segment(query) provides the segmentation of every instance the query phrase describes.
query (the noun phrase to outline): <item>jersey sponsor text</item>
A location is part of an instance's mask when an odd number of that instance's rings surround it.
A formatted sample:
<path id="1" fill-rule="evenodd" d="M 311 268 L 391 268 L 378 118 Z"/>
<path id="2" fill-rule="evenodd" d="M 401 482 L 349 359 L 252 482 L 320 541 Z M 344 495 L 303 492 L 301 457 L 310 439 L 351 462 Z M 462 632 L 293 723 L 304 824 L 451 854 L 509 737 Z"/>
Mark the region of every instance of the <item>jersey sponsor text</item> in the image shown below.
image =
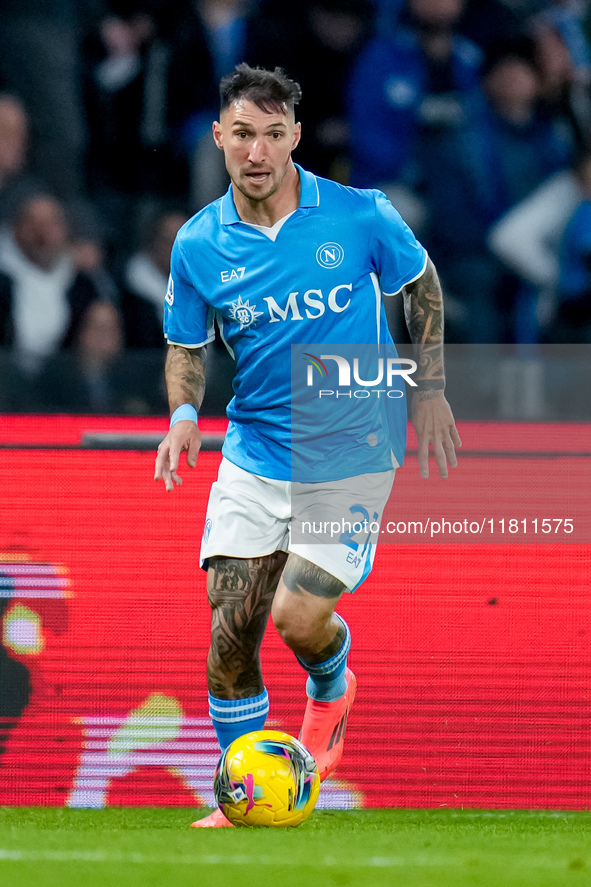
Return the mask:
<path id="1" fill-rule="evenodd" d="M 333 312 L 339 314 L 345 311 L 351 303 L 351 298 L 344 298 L 341 291 L 345 290 L 351 292 L 353 287 L 352 283 L 338 285 L 331 289 L 325 302 L 325 295 L 321 289 L 310 289 L 301 295 L 301 300 L 308 307 L 302 309 L 307 319 L 316 319 L 324 315 L 327 308 Z M 301 303 L 298 299 L 301 294 L 297 291 L 289 294 L 285 307 L 282 308 L 272 296 L 263 298 L 269 309 L 270 323 L 288 320 L 304 320 L 300 309 Z"/>

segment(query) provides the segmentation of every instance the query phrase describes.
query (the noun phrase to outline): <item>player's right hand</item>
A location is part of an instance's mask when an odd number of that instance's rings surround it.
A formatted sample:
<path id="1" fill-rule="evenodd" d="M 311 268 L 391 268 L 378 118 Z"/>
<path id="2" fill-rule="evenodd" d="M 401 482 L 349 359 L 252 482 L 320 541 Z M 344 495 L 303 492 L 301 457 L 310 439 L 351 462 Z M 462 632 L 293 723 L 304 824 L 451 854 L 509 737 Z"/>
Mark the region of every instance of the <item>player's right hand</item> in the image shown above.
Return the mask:
<path id="1" fill-rule="evenodd" d="M 178 486 L 182 485 L 182 480 L 178 473 L 180 455 L 184 450 L 187 454 L 187 465 L 191 468 L 195 468 L 202 437 L 196 423 L 190 420 L 182 420 L 173 425 L 159 446 L 156 460 L 154 477 L 156 481 L 163 480 L 167 491 L 173 491 L 175 483 Z"/>

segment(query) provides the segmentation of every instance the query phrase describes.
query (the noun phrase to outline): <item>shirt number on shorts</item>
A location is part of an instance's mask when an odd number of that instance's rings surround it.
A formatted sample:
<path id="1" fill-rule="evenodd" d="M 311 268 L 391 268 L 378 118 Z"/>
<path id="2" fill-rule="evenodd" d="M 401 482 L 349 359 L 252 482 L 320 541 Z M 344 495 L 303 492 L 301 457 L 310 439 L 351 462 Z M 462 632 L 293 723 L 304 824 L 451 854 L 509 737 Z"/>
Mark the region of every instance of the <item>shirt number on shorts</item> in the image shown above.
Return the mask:
<path id="1" fill-rule="evenodd" d="M 371 549 L 370 539 L 372 534 L 372 528 L 369 514 L 366 508 L 359 503 L 350 507 L 349 511 L 354 516 L 359 515 L 359 518 L 351 522 L 351 526 L 342 533 L 338 541 L 350 548 L 354 552 L 359 552 L 360 543 L 353 538 L 363 532 L 367 533 L 366 534 L 362 550 L 359 554 L 355 555 L 350 552 L 347 557 L 347 561 L 353 563 L 356 567 L 361 563 L 363 559 Z M 378 520 L 378 513 L 374 512 L 373 517 L 374 522 Z"/>

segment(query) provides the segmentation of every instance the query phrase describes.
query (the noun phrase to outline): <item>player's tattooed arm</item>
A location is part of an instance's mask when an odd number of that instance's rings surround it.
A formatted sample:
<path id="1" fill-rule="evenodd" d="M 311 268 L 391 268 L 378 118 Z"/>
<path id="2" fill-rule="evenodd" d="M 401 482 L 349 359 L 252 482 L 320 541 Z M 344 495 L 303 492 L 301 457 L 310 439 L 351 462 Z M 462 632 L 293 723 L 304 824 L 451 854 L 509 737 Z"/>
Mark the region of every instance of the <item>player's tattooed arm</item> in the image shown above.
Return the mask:
<path id="1" fill-rule="evenodd" d="M 211 694 L 220 698 L 241 699 L 258 695 L 264 691 L 260 665 L 259 652 L 279 579 L 287 557 L 286 553 L 278 551 L 271 555 L 258 558 L 212 558 L 209 564 L 207 590 L 212 613 L 211 628 L 211 643 L 207 663 L 208 686 Z"/>
<path id="2" fill-rule="evenodd" d="M 422 478 L 429 478 L 429 448 L 432 447 L 437 463 L 441 478 L 448 477 L 448 465 L 454 467 L 458 464 L 454 449 L 462 445 L 450 407 L 444 396 L 445 380 L 443 352 L 443 295 L 436 269 L 429 258 L 425 270 L 421 277 L 404 287 L 403 292 L 406 321 L 414 347 L 418 370 L 415 380 L 417 384 L 412 401 L 412 419 L 417 435 L 419 468 Z"/>
<path id="3" fill-rule="evenodd" d="M 205 348 L 189 349 L 176 345 L 170 345 L 166 356 L 165 375 L 171 414 L 182 404 L 191 404 L 197 411 L 202 403 L 205 387 Z M 155 469 L 155 480 L 163 480 L 167 491 L 172 491 L 175 485 L 180 486 L 183 482 L 178 474 L 179 461 L 181 452 L 187 452 L 187 465 L 191 468 L 195 467 L 201 443 L 201 435 L 195 421 L 189 417 L 178 422 L 172 426 L 158 448 Z"/>
<path id="4" fill-rule="evenodd" d="M 169 345 L 165 365 L 165 377 L 171 414 L 181 404 L 188 403 L 194 406 L 197 411 L 202 403 L 205 390 L 205 347 L 189 349 L 176 345 Z"/>
<path id="5" fill-rule="evenodd" d="M 421 400 L 433 398 L 435 391 L 442 391 L 445 386 L 445 379 L 443 353 L 443 295 L 437 272 L 432 262 L 429 258 L 424 272 L 421 277 L 403 287 L 403 293 L 405 316 L 410 337 L 413 343 L 418 366 L 418 371 L 415 380 L 419 387 L 418 395 Z"/>

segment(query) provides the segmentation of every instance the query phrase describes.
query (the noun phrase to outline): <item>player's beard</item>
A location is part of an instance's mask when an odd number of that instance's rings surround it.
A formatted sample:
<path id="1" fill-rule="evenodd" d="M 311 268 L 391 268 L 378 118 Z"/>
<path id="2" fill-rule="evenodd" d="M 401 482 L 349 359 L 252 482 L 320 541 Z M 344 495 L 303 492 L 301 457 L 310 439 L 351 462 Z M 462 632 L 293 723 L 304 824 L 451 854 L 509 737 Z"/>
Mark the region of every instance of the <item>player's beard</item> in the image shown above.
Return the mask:
<path id="1" fill-rule="evenodd" d="M 263 191 L 256 189 L 253 194 L 249 186 L 250 182 L 245 172 L 241 174 L 239 180 L 233 182 L 243 195 L 249 200 L 258 202 L 266 200 L 278 191 L 285 177 L 285 174 L 279 178 L 277 170 L 269 172 L 268 190 Z"/>

